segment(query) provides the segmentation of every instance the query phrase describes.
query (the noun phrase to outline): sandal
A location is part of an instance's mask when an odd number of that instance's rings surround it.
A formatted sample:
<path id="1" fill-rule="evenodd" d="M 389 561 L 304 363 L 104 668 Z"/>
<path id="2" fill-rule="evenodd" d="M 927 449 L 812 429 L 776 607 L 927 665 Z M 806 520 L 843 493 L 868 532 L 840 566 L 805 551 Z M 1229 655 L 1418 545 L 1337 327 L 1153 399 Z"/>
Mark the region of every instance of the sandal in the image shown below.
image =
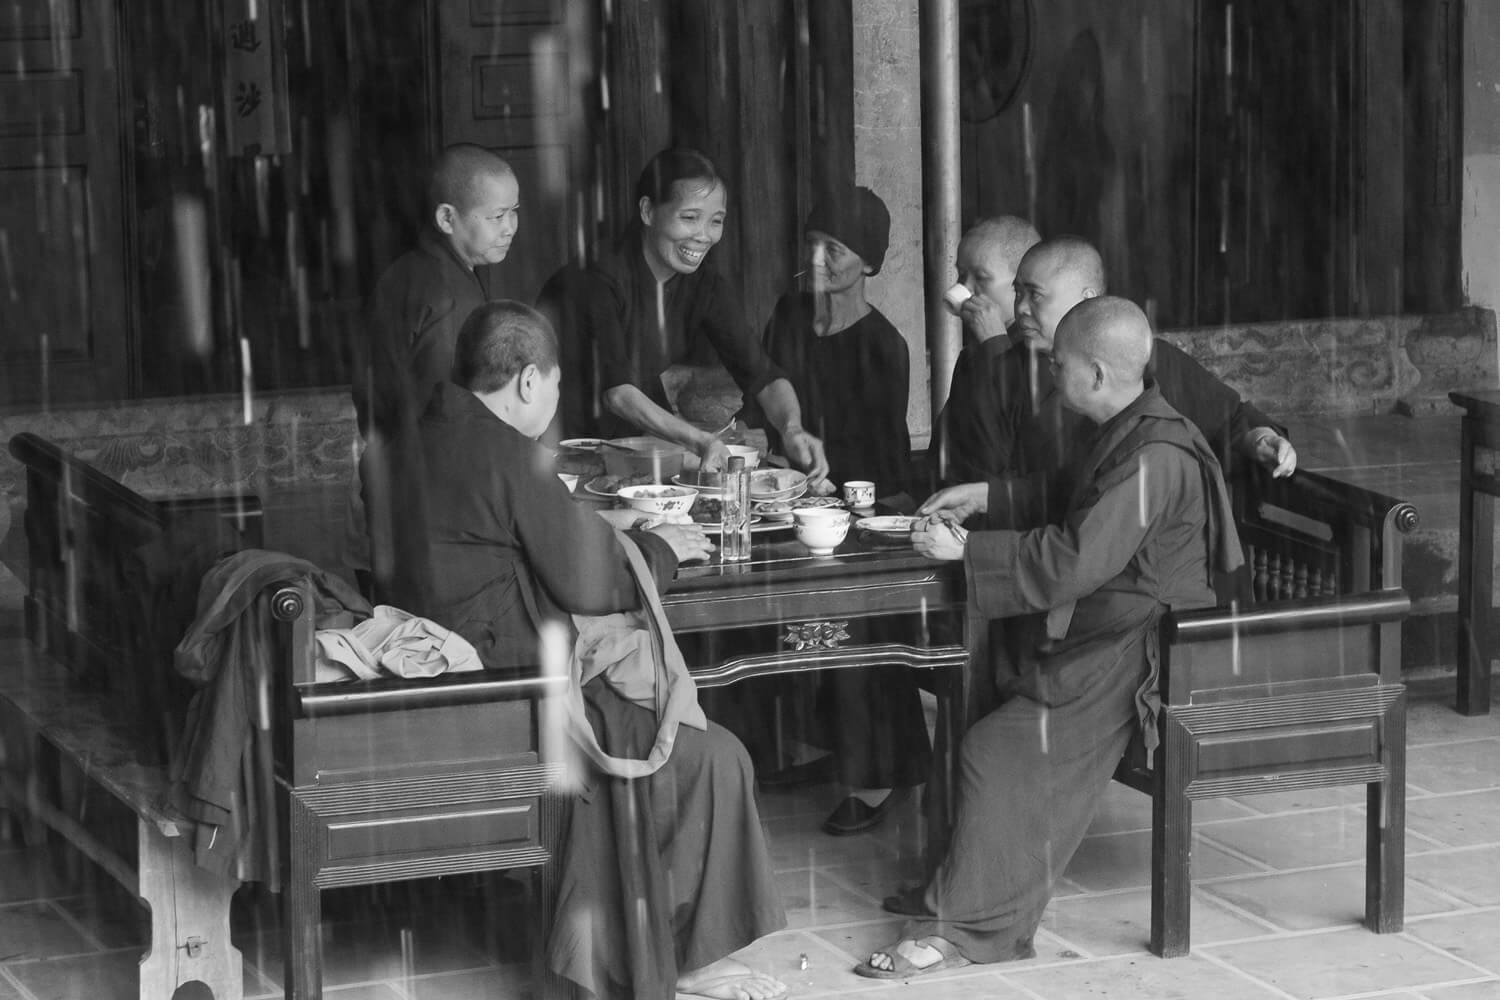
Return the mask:
<path id="1" fill-rule="evenodd" d="M 886 955 L 891 961 L 892 969 L 877 968 L 868 961 L 855 966 L 854 972 L 862 977 L 888 980 L 913 978 L 949 969 L 961 968 L 972 964 L 952 943 L 942 937 L 913 938 L 903 939 L 872 954 L 872 959 L 877 955 Z M 928 948 L 938 953 L 940 958 L 930 964 L 919 966 L 901 951 L 903 945 Z"/>

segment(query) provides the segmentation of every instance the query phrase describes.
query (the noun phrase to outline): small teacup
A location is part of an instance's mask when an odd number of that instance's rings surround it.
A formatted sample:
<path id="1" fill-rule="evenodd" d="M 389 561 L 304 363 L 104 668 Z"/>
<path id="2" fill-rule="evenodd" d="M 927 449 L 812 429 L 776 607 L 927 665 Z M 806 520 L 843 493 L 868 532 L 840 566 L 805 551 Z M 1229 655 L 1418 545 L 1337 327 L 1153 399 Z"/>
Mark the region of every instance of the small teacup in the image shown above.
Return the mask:
<path id="1" fill-rule="evenodd" d="M 851 521 L 850 515 L 847 511 L 830 508 L 805 508 L 793 510 L 794 529 L 797 539 L 808 548 L 813 555 L 830 555 L 844 540 L 847 535 Z"/>
<path id="2" fill-rule="evenodd" d="M 843 495 L 846 502 L 851 508 L 868 508 L 873 506 L 875 499 L 875 483 L 868 481 L 846 481 L 843 486 Z"/>
<path id="3" fill-rule="evenodd" d="M 971 298 L 973 294 L 967 286 L 961 283 L 949 288 L 944 294 L 944 302 L 951 313 L 958 315 L 964 302 Z"/>

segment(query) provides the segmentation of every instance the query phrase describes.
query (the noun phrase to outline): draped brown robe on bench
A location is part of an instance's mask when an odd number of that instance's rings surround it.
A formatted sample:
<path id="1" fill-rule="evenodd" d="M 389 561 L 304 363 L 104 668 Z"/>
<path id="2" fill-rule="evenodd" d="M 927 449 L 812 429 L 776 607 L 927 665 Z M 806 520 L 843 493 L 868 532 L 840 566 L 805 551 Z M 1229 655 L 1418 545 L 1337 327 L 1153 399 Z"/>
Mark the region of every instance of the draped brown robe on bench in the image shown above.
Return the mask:
<path id="1" fill-rule="evenodd" d="M 701 968 L 786 925 L 753 797 L 753 778 L 744 748 L 726 731 L 710 722 L 707 732 L 682 727 L 667 764 L 647 779 L 593 778 L 574 802 L 564 853 L 559 906 L 548 952 L 551 969 L 598 997 L 670 998 L 679 969 Z M 588 507 L 573 502 L 552 470 L 551 454 L 496 417 L 474 395 L 450 383 L 439 387 L 420 423 L 420 472 L 425 520 L 418 525 L 430 554 L 431 578 L 402 581 L 409 609 L 454 629 L 471 641 L 491 669 L 533 669 L 539 658 L 536 620 L 566 622 L 568 613 L 597 615 L 638 608 L 636 584 L 612 529 Z M 656 713 L 625 701 L 600 682 L 584 688 L 588 715 L 603 748 L 615 757 L 646 757 L 656 736 Z M 670 580 L 676 565 L 670 548 L 655 535 L 632 533 L 658 580 Z"/>
<path id="2" fill-rule="evenodd" d="M 1157 623 L 1165 610 L 1214 604 L 1210 565 L 1232 570 L 1241 560 L 1228 499 L 1215 459 L 1197 430 L 1151 389 L 1098 430 L 1072 481 L 1080 484 L 1053 523 L 1041 529 L 971 532 L 965 556 L 972 613 L 987 619 L 1009 617 L 995 681 L 1004 704 L 969 729 L 961 750 L 957 819 L 948 855 L 927 888 L 923 902 L 935 917 L 911 920 L 904 935 L 946 937 L 972 961 L 991 962 L 1027 957 L 1054 882 L 1074 854 L 1135 725 L 1154 730 Z"/>

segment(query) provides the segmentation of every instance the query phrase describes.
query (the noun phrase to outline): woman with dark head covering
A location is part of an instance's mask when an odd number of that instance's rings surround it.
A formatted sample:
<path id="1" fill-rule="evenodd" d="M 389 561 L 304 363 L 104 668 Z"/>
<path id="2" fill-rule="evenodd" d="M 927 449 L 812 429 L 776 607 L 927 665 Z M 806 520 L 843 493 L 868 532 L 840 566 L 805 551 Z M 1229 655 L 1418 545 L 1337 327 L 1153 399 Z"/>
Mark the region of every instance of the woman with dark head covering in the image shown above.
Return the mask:
<path id="1" fill-rule="evenodd" d="M 906 341 L 886 317 L 866 299 L 866 279 L 880 271 L 889 243 L 889 214 L 882 200 L 870 188 L 846 186 L 821 197 L 806 220 L 804 246 L 808 291 L 789 293 L 778 302 L 764 332 L 767 352 L 795 386 L 807 426 L 824 441 L 833 481 L 872 480 L 879 497 L 903 492 L 909 476 L 911 446 L 907 422 L 909 359 Z M 853 834 L 878 825 L 905 790 L 925 782 L 931 767 L 931 750 L 913 671 L 902 666 L 828 671 L 819 676 L 819 740 L 833 752 L 826 758 L 762 776 L 763 786 L 782 787 L 832 776 L 848 794 L 822 827 L 832 835 Z M 900 620 L 870 620 L 849 623 L 874 639 L 909 641 L 911 624 Z"/>
<path id="2" fill-rule="evenodd" d="M 910 365 L 907 343 L 887 318 L 866 299 L 866 278 L 879 273 L 889 244 L 889 214 L 883 201 L 867 187 L 843 187 L 818 200 L 804 226 L 806 292 L 786 294 L 777 304 L 765 329 L 764 342 L 772 361 L 789 376 L 801 404 L 805 426 L 823 441 L 832 480 L 872 480 L 881 496 L 902 492 L 908 476 L 911 446 L 906 420 Z"/>
<path id="3" fill-rule="evenodd" d="M 755 337 L 736 291 L 704 260 L 723 235 L 727 211 L 727 192 L 711 161 L 691 149 L 667 149 L 653 157 L 639 177 L 636 193 L 637 216 L 623 235 L 586 269 L 567 268 L 551 278 L 539 297 L 539 307 L 553 318 L 561 337 L 566 381 L 563 392 L 563 431 L 569 435 L 646 432 L 681 444 L 700 455 L 706 469 L 717 469 L 727 461 L 727 449 L 711 432 L 695 426 L 672 411 L 661 377 L 670 365 L 723 363 L 749 402 L 753 400 L 776 430 L 787 457 L 818 486 L 826 476 L 827 466 L 822 443 L 805 429 L 798 398 L 786 376 L 771 361 Z"/>

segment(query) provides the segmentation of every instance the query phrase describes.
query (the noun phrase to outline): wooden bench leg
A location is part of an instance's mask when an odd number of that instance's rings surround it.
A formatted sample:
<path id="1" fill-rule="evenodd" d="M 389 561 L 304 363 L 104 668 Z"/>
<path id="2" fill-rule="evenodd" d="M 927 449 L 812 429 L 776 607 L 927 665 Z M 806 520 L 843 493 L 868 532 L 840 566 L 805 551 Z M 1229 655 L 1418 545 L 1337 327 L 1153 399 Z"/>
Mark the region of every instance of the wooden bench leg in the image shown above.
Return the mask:
<path id="1" fill-rule="evenodd" d="M 1186 758 L 1185 747 L 1173 747 L 1174 752 L 1155 754 L 1156 787 L 1153 793 L 1151 925 L 1150 950 L 1161 958 L 1186 956 L 1190 950 L 1192 803 L 1186 794 L 1187 775 L 1178 762 Z"/>
<path id="2" fill-rule="evenodd" d="M 287 883 L 284 889 L 282 913 L 286 1000 L 322 1000 L 321 917 L 320 891 L 316 879 L 321 856 L 318 849 L 317 818 L 309 808 L 293 794 L 286 798 L 290 827 Z"/>
<path id="3" fill-rule="evenodd" d="M 149 951 L 142 958 L 139 970 L 141 1000 L 170 999 L 183 984 L 198 982 L 209 988 L 214 1000 L 241 1000 L 243 994 L 242 955 L 230 942 L 230 904 L 238 882 L 212 873 L 196 865 L 189 836 L 167 837 L 150 821 L 138 820 L 137 895 L 150 909 L 151 934 Z"/>
<path id="4" fill-rule="evenodd" d="M 1367 793 L 1366 924 L 1375 933 L 1401 932 L 1404 922 L 1405 761 L 1406 753 L 1405 699 L 1403 694 L 1389 710 L 1383 723 L 1384 756 L 1387 773 L 1387 781 L 1369 783 Z"/>

